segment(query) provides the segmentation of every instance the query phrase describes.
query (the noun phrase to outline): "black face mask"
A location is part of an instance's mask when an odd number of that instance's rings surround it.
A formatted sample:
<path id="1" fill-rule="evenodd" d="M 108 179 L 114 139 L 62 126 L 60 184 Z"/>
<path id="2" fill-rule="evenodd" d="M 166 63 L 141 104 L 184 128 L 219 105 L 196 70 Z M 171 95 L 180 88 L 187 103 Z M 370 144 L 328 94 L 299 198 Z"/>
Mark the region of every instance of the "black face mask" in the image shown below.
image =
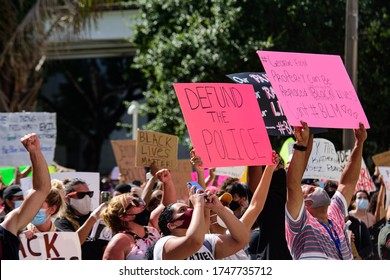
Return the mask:
<path id="1" fill-rule="evenodd" d="M 240 205 L 237 201 L 233 201 L 229 204 L 229 208 L 233 211 L 237 210 L 240 206 Z"/>
<path id="2" fill-rule="evenodd" d="M 144 210 L 135 216 L 134 222 L 138 224 L 143 226 L 147 226 L 149 222 L 151 212 L 147 209 L 144 209 Z"/>

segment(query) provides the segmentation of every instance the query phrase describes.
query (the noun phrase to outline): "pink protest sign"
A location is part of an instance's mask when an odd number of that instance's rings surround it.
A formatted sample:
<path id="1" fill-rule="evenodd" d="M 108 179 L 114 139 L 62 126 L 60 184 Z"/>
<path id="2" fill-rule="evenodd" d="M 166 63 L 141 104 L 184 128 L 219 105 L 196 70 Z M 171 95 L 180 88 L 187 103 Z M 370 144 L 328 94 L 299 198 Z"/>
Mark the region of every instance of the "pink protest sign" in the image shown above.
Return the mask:
<path id="1" fill-rule="evenodd" d="M 340 57 L 335 55 L 326 55 L 263 51 L 257 52 L 270 81 L 282 106 L 289 123 L 294 126 L 300 124 L 300 120 L 306 121 L 310 127 L 343 128 L 358 128 L 359 122 L 362 122 L 366 128 L 370 127 L 357 95 Z"/>
<path id="2" fill-rule="evenodd" d="M 272 149 L 256 98 L 252 85 L 219 83 L 179 83 L 174 85 L 175 90 L 186 122 L 190 137 L 197 154 L 201 157 L 205 167 L 244 166 L 272 164 Z"/>

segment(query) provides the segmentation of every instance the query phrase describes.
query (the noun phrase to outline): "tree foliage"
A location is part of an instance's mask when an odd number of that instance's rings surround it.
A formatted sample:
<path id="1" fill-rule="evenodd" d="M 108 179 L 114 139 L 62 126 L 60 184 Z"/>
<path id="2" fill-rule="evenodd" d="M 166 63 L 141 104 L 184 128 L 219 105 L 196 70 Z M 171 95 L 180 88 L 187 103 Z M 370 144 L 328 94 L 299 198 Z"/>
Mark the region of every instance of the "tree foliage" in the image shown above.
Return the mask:
<path id="1" fill-rule="evenodd" d="M 40 70 L 46 58 L 45 54 L 49 36 L 59 36 L 66 38 L 71 34 L 73 35 L 78 33 L 80 29 L 88 27 L 105 6 L 103 4 L 111 4 L 118 1 L 110 0 L 82 0 L 78 1 L 64 0 L 21 0 L 17 1 L 1 1 L 0 10 L 0 111 L 5 112 L 34 111 L 34 106 L 43 81 Z"/>
<path id="2" fill-rule="evenodd" d="M 311 53 L 334 54 L 344 57 L 345 27 L 346 4 L 344 0 L 308 1 L 252 0 L 248 1 L 222 0 L 183 1 L 175 0 L 160 1 L 156 0 L 139 0 L 140 18 L 136 28 L 134 42 L 138 49 L 134 67 L 141 70 L 147 80 L 148 85 L 145 95 L 149 103 L 142 109 L 153 118 L 147 125 L 148 129 L 174 134 L 182 138 L 186 133 L 186 128 L 172 84 L 176 82 L 229 82 L 224 76 L 230 73 L 250 71 L 264 71 L 255 51 L 262 49 Z M 359 79 L 358 92 L 372 128 L 371 137 L 370 153 L 375 153 L 388 148 L 388 140 L 375 138 L 384 132 L 390 133 L 390 125 L 382 120 L 388 120 L 389 86 L 386 70 L 389 66 L 388 51 L 389 45 L 389 3 L 385 1 L 360 0 L 359 44 Z M 328 134 L 338 149 L 341 149 L 341 130 L 333 130 Z M 386 118 L 377 118 L 381 114 Z"/>
<path id="3" fill-rule="evenodd" d="M 57 145 L 67 146 L 67 166 L 85 171 L 95 171 L 99 169 L 102 144 L 117 127 L 117 123 L 126 111 L 123 100 L 132 100 L 140 97 L 134 93 L 142 87 L 138 83 L 139 77 L 128 68 L 132 58 L 126 57 L 110 58 L 59 61 L 48 64 L 47 71 L 53 79 L 48 79 L 41 93 L 38 106 L 44 108 L 45 111 L 56 112 L 58 123 L 58 135 Z"/>

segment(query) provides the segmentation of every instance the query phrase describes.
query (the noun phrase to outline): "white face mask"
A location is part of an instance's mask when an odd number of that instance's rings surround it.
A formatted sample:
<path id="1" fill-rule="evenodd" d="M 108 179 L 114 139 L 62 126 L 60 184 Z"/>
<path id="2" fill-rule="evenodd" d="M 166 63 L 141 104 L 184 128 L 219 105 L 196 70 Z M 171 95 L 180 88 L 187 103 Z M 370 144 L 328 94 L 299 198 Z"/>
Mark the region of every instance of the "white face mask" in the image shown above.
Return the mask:
<path id="1" fill-rule="evenodd" d="M 76 199 L 70 198 L 70 205 L 77 211 L 82 215 L 84 215 L 88 214 L 91 210 L 91 199 L 87 194 L 84 198 L 80 199 Z"/>

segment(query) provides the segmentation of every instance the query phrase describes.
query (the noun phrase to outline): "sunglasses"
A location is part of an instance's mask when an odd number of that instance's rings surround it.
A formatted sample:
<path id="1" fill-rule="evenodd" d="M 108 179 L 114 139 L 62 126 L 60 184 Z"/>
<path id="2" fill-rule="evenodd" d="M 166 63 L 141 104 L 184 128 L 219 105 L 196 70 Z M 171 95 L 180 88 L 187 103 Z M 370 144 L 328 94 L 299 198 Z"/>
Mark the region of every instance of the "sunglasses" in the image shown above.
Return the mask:
<path id="1" fill-rule="evenodd" d="M 69 197 L 78 197 L 76 198 L 81 199 L 83 198 L 87 195 L 92 198 L 92 197 L 94 193 L 94 191 L 89 191 L 87 192 L 72 192 L 67 195 Z"/>
<path id="2" fill-rule="evenodd" d="M 145 202 L 140 198 L 135 198 L 131 200 L 127 207 L 123 210 L 122 209 L 122 214 L 119 215 L 132 215 L 126 213 L 130 208 L 134 207 L 145 206 Z"/>

